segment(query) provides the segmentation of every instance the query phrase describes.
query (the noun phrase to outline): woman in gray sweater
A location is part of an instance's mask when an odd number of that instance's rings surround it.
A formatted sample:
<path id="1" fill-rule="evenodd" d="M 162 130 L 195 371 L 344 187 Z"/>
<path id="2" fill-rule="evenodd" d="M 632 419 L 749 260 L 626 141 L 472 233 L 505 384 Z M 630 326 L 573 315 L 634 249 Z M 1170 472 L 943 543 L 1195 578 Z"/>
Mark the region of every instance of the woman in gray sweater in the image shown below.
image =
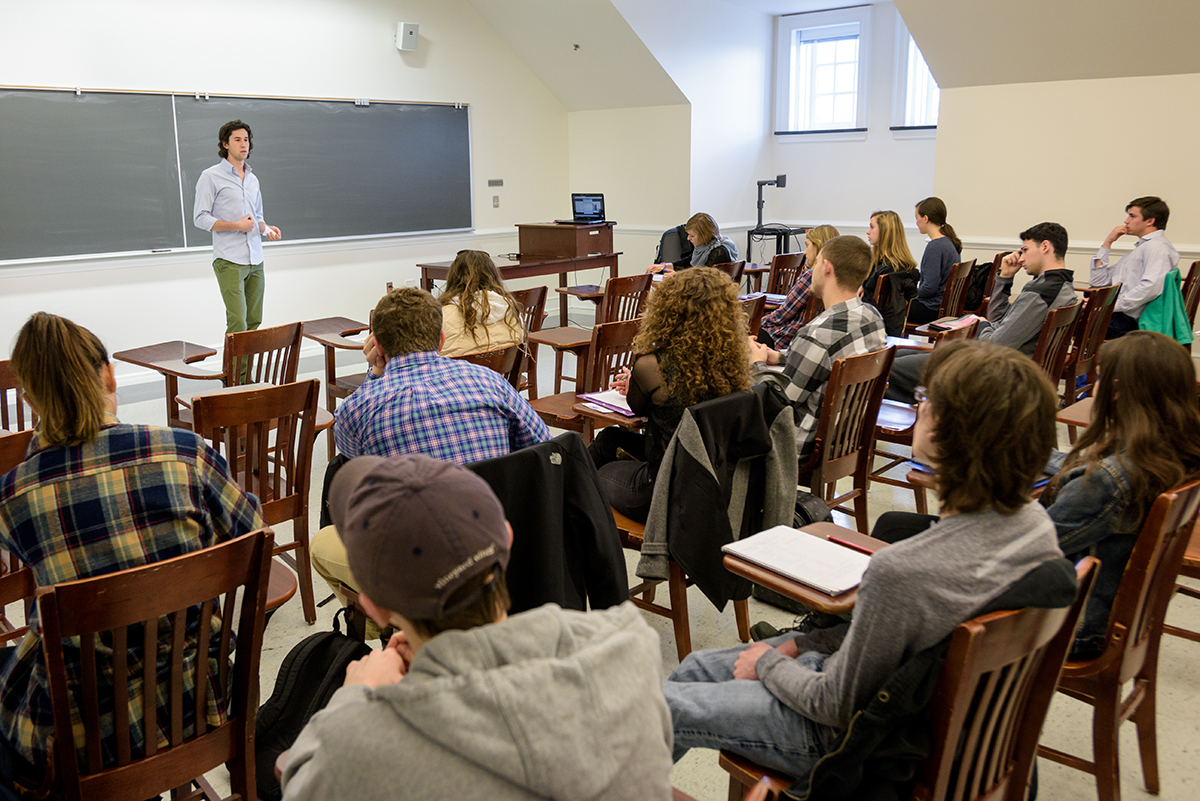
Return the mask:
<path id="1" fill-rule="evenodd" d="M 942 519 L 926 531 L 875 553 L 860 587 L 853 622 L 807 635 L 788 634 L 749 646 L 692 653 L 663 685 L 672 716 L 676 761 L 692 747 L 725 748 L 776 770 L 803 776 L 840 740 L 851 718 L 908 658 L 937 643 L 1036 568 L 1062 556 L 1051 519 L 1028 494 L 1055 442 L 1056 397 L 1050 383 L 1026 355 L 986 342 L 962 342 L 939 349 L 927 366 L 914 435 L 915 457 L 935 466 Z"/>

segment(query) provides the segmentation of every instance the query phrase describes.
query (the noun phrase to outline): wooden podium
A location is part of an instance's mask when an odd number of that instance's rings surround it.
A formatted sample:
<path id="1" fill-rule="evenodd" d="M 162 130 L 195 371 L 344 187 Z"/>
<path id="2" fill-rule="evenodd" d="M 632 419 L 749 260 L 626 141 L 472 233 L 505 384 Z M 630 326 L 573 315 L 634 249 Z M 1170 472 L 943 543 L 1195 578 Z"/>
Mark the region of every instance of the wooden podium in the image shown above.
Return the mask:
<path id="1" fill-rule="evenodd" d="M 546 223 L 517 224 L 519 238 L 518 249 L 521 255 L 520 261 L 523 265 L 527 260 L 540 261 L 555 261 L 563 259 L 572 259 L 571 269 L 581 269 L 609 267 L 609 278 L 618 276 L 617 254 L 613 250 L 613 227 L 615 223 L 605 222 L 589 225 Z M 560 294 L 560 326 L 566 326 L 568 298 L 567 294 Z M 559 272 L 559 287 L 567 287 L 566 272 Z"/>

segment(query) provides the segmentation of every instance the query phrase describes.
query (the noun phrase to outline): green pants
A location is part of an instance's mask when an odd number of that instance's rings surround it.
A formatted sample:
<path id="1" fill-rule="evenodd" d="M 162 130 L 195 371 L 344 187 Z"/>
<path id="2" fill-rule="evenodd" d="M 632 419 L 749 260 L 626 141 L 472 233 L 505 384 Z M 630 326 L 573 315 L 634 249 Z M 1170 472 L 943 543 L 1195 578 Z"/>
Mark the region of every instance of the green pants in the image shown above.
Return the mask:
<path id="1" fill-rule="evenodd" d="M 217 257 L 212 263 L 226 310 L 227 333 L 258 329 L 262 321 L 262 310 L 265 282 L 262 262 L 254 265 L 240 265 Z"/>

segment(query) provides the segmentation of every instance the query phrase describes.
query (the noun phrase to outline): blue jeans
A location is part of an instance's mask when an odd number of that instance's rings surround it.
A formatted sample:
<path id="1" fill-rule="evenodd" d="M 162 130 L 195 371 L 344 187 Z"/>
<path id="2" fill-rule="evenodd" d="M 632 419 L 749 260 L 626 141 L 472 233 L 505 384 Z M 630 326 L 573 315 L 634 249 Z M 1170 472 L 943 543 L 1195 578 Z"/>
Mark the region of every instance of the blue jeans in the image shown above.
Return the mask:
<path id="1" fill-rule="evenodd" d="M 786 706 L 758 681 L 732 679 L 734 663 L 746 646 L 691 652 L 664 683 L 664 694 L 672 716 L 674 735 L 674 758 L 676 762 L 693 747 L 724 749 L 752 760 L 762 765 L 797 777 L 807 775 L 824 753 L 819 726 Z M 808 651 L 797 657 L 801 664 L 815 671 L 822 670 L 826 655 Z M 793 633 L 763 641 L 776 646 L 795 637 Z"/>

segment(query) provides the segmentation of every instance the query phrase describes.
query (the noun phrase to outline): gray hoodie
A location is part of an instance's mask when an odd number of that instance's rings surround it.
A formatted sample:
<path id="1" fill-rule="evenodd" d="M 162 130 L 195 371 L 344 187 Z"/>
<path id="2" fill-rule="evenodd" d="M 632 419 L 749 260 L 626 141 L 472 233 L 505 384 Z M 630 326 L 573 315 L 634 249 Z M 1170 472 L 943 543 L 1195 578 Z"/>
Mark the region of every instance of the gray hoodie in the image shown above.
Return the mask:
<path id="1" fill-rule="evenodd" d="M 326 709 L 313 717 L 289 752 L 282 779 L 285 799 L 466 798 L 511 799 L 670 799 L 672 724 L 661 690 L 661 658 L 658 639 L 630 602 L 606 611 L 583 613 L 548 605 L 511 617 L 502 623 L 437 635 L 418 652 L 407 675 L 397 684 L 371 690 L 360 685 L 337 690 Z"/>

